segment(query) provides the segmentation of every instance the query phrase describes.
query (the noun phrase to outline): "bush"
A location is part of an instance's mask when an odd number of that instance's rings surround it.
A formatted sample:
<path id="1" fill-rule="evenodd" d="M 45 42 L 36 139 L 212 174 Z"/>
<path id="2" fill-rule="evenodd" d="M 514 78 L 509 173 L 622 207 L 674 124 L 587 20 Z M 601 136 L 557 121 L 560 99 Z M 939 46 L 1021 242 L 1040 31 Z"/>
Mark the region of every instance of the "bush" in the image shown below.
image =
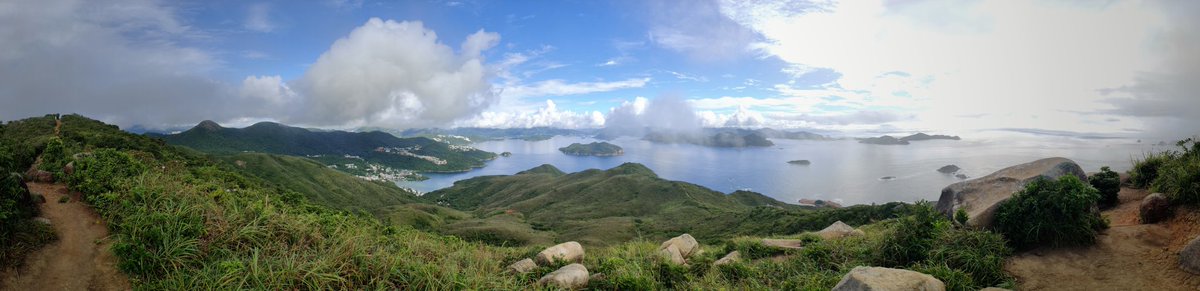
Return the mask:
<path id="1" fill-rule="evenodd" d="M 1172 158 L 1161 165 L 1157 172 L 1157 176 L 1152 183 L 1151 191 L 1164 193 L 1175 204 L 1191 204 L 1200 203 L 1200 141 L 1188 139 L 1176 143 L 1184 150 L 1177 155 L 1169 154 Z"/>
<path id="2" fill-rule="evenodd" d="M 145 166 L 127 153 L 112 149 L 99 149 L 85 156 L 77 162 L 74 173 L 67 178 L 68 183 L 73 189 L 81 192 L 88 196 L 101 194 L 117 189 L 117 185 L 121 180 L 138 175 L 146 170 Z"/>
<path id="3" fill-rule="evenodd" d="M 954 218 L 958 225 L 962 226 L 966 226 L 969 219 L 968 213 L 967 213 L 965 209 L 961 208 L 959 208 L 955 213 Z"/>
<path id="4" fill-rule="evenodd" d="M 969 274 L 961 270 L 955 269 L 943 264 L 918 264 L 910 268 L 910 270 L 919 272 L 930 275 L 942 281 L 945 285 L 945 290 L 956 291 L 972 291 L 980 289 Z"/>
<path id="5" fill-rule="evenodd" d="M 1097 173 L 1088 178 L 1090 185 L 1098 190 L 1100 194 L 1100 199 L 1098 203 L 1100 207 L 1105 208 L 1115 206 L 1118 202 L 1118 196 L 1120 189 L 1120 178 L 1118 173 L 1111 171 L 1109 167 L 1104 166 L 1099 173 Z"/>
<path id="6" fill-rule="evenodd" d="M 1008 278 L 1003 269 L 1004 261 L 1012 252 L 1002 235 L 988 231 L 958 229 L 945 232 L 939 239 L 937 245 L 928 255 L 928 262 L 942 264 L 954 269 L 961 270 L 971 276 L 972 281 L 981 287 L 994 286 L 1005 282 Z"/>
<path id="7" fill-rule="evenodd" d="M 880 242 L 878 263 L 883 266 L 894 267 L 900 267 L 924 260 L 930 250 L 934 247 L 935 241 L 943 232 L 950 228 L 950 222 L 941 214 L 933 208 L 930 202 L 922 201 L 915 204 L 912 214 L 898 219 L 892 229 L 892 233 L 884 238 Z"/>
<path id="8" fill-rule="evenodd" d="M 1090 245 L 1095 242 L 1095 237 L 1098 231 L 1107 228 L 1107 223 L 1100 215 L 1095 205 L 1100 198 L 1099 191 L 1081 181 L 1073 175 L 1065 175 L 1056 180 L 1038 179 L 1028 184 L 1026 188 L 1017 193 L 1013 197 L 999 205 L 995 214 L 995 229 L 1005 236 L 1017 249 L 1026 249 L 1045 244 L 1052 246 Z"/>
<path id="9" fill-rule="evenodd" d="M 1171 153 L 1159 153 L 1157 154 L 1146 154 L 1143 159 L 1139 161 L 1135 161 L 1133 167 L 1129 172 L 1131 185 L 1132 183 L 1134 187 L 1143 188 L 1149 187 L 1157 177 L 1159 169 L 1174 157 Z"/>

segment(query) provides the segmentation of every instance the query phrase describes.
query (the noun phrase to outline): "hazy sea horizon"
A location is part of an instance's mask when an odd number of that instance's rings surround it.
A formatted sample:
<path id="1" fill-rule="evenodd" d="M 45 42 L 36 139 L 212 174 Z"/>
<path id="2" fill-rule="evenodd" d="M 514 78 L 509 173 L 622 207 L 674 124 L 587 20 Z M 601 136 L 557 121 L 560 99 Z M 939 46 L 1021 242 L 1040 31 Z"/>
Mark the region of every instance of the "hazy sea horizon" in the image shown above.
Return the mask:
<path id="1" fill-rule="evenodd" d="M 975 179 L 1006 167 L 1048 157 L 1064 157 L 1075 161 L 1088 173 L 1109 165 L 1115 172 L 1129 170 L 1132 159 L 1141 157 L 1144 153 L 1175 149 L 1175 144 L 1159 145 L 1157 141 L 1140 141 L 1133 139 L 1084 139 L 1068 137 L 1019 135 L 953 140 L 916 141 L 909 145 L 879 145 L 861 144 L 851 139 L 827 141 L 772 139 L 776 146 L 757 148 L 718 148 L 684 144 L 661 144 L 628 137 L 607 141 L 624 148 L 625 155 L 614 157 L 569 156 L 557 150 L 575 142 L 585 143 L 597 141 L 591 137 L 557 136 L 544 141 L 505 140 L 480 142 L 471 146 L 496 153 L 511 152 L 512 157 L 499 157 L 481 168 L 461 173 L 429 173 L 426 181 L 397 181 L 397 185 L 426 193 L 451 186 L 456 181 L 484 175 L 509 175 L 544 164 L 550 164 L 568 173 L 591 169 L 608 169 L 626 162 L 642 163 L 664 179 L 694 183 L 724 193 L 740 190 L 754 191 L 788 203 L 795 203 L 804 198 L 836 201 L 845 205 L 925 200 L 936 201 L 943 187 L 963 180 L 935 170 L 950 163 L 963 168 L 959 172 Z M 812 161 L 810 165 L 794 165 L 786 162 L 800 159 Z M 896 177 L 889 180 L 880 179 L 886 176 Z"/>

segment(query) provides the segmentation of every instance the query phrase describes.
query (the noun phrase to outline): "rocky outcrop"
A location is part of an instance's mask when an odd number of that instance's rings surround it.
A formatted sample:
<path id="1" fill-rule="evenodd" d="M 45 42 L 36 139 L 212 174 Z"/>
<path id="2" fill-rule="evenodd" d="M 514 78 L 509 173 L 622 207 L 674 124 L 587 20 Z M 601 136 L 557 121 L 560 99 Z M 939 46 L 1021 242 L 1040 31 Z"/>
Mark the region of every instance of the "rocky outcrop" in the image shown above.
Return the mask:
<path id="1" fill-rule="evenodd" d="M 1143 198 L 1139 207 L 1139 217 L 1142 223 L 1150 224 L 1158 222 L 1170 217 L 1172 213 L 1169 202 L 1163 193 L 1153 193 Z"/>
<path id="2" fill-rule="evenodd" d="M 1179 252 L 1179 261 L 1181 269 L 1190 273 L 1200 275 L 1200 236 L 1198 236 L 1192 240 Z"/>
<path id="3" fill-rule="evenodd" d="M 969 216 L 968 225 L 979 227 L 991 227 L 995 210 L 1001 202 L 1011 198 L 1013 194 L 1021 190 L 1028 183 L 1040 178 L 1056 179 L 1064 175 L 1074 175 L 1086 182 L 1085 172 L 1074 162 L 1065 158 L 1047 158 L 1006 168 L 980 178 L 952 184 L 944 188 L 935 208 L 949 218 L 957 209 L 964 209 Z"/>
<path id="4" fill-rule="evenodd" d="M 762 244 L 766 246 L 771 247 L 790 249 L 801 249 L 803 245 L 803 241 L 796 239 L 763 239 Z"/>
<path id="5" fill-rule="evenodd" d="M 567 289 L 578 289 L 587 286 L 589 279 L 588 270 L 582 265 L 577 263 L 573 263 L 550 273 L 540 278 L 537 283 L 538 286 L 545 286 L 562 288 Z"/>
<path id="6" fill-rule="evenodd" d="M 737 262 L 741 261 L 740 252 L 735 250 L 729 253 L 723 257 L 714 262 L 713 265 L 723 265 Z"/>
<path id="7" fill-rule="evenodd" d="M 559 261 L 577 262 L 582 262 L 584 255 L 584 251 L 582 247 L 578 242 L 570 241 L 547 248 L 537 254 L 535 260 L 538 265 L 551 265 Z"/>
<path id="8" fill-rule="evenodd" d="M 532 259 L 526 258 L 509 265 L 507 269 L 510 273 L 521 274 L 528 273 L 538 267 L 536 263 Z"/>
<path id="9" fill-rule="evenodd" d="M 699 251 L 699 243 L 689 234 L 682 234 L 682 235 L 672 238 L 662 243 L 659 248 L 661 250 L 666 248 L 671 245 L 677 246 L 682 256 L 689 257 Z"/>
<path id="10" fill-rule="evenodd" d="M 677 264 L 685 264 L 687 259 L 698 252 L 700 250 L 698 242 L 689 234 L 682 234 L 682 235 L 675 237 L 663 242 L 658 249 L 660 254 L 670 262 Z"/>
<path id="11" fill-rule="evenodd" d="M 958 172 L 958 171 L 962 169 L 955 165 L 946 165 L 936 170 L 941 173 L 950 174 Z"/>
<path id="12" fill-rule="evenodd" d="M 673 264 L 680 265 L 686 264 L 686 260 L 679 249 L 676 245 L 669 245 L 665 248 L 659 249 L 659 253 L 664 259 Z"/>
<path id="13" fill-rule="evenodd" d="M 930 275 L 908 270 L 877 267 L 866 267 L 860 266 L 854 268 L 847 274 L 842 279 L 832 290 L 837 291 L 897 290 L 944 291 L 945 287 L 944 283 Z"/>
<path id="14" fill-rule="evenodd" d="M 836 221 L 836 222 L 816 233 L 819 236 L 826 240 L 835 239 L 851 236 L 857 236 L 865 234 L 860 230 L 856 229 L 840 221 Z"/>
<path id="15" fill-rule="evenodd" d="M 74 173 L 75 167 L 74 161 L 71 161 L 65 165 L 63 169 L 63 173 L 68 176 L 72 175 Z"/>
<path id="16" fill-rule="evenodd" d="M 53 174 L 47 171 L 41 170 L 34 168 L 32 168 L 25 172 L 25 180 L 30 182 L 47 183 L 53 183 Z"/>

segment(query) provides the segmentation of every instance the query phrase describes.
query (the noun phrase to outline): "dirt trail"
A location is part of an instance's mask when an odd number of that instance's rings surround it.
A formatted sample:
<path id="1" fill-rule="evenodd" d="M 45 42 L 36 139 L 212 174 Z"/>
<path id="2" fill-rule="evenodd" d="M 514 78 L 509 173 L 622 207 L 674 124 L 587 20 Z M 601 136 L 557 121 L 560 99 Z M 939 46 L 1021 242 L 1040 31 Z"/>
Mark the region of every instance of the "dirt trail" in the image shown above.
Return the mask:
<path id="1" fill-rule="evenodd" d="M 11 270 L 0 279 L 0 290 L 127 290 L 131 288 L 127 278 L 116 269 L 117 260 L 109 250 L 111 243 L 108 239 L 107 227 L 87 205 L 81 202 L 79 195 L 71 195 L 63 185 L 39 183 L 29 183 L 30 192 L 43 194 L 47 202 L 39 205 L 43 216 L 50 220 L 59 240 L 30 255 L 21 269 Z M 70 196 L 70 202 L 58 204 L 59 198 Z"/>
<path id="2" fill-rule="evenodd" d="M 1178 253 L 1189 241 L 1200 233 L 1200 211 L 1194 208 L 1176 208 L 1175 216 L 1167 221 L 1156 224 L 1140 224 L 1138 218 L 1140 200 L 1149 193 L 1145 190 L 1121 188 L 1119 206 L 1102 213 L 1111 220 L 1111 228 L 1098 237 L 1097 244 L 1089 247 L 1062 249 L 1039 249 L 1023 253 L 1013 257 L 1006 263 L 1006 270 L 1017 279 L 1021 290 L 1200 290 L 1200 277 L 1181 271 L 1178 267 Z"/>

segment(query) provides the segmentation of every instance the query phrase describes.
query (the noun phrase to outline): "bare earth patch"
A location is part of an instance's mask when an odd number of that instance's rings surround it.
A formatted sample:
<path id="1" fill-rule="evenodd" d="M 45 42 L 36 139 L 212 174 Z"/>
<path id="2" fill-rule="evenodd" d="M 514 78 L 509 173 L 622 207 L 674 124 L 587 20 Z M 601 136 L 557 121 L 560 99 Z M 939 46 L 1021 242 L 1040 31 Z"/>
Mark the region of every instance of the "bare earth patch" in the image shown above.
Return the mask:
<path id="1" fill-rule="evenodd" d="M 1087 247 L 1056 249 L 1037 249 L 1016 255 L 1009 259 L 1004 268 L 1017 279 L 1021 290 L 1195 290 L 1200 288 L 1200 276 L 1191 275 L 1178 268 L 1178 253 L 1191 239 L 1200 234 L 1200 213 L 1194 208 L 1177 208 L 1173 218 L 1156 224 L 1139 224 L 1138 209 L 1141 199 L 1149 194 L 1146 190 L 1122 188 L 1120 194 L 1120 205 L 1101 213 L 1110 220 L 1111 227 L 1098 237 L 1096 245 Z"/>
<path id="2" fill-rule="evenodd" d="M 42 215 L 50 220 L 59 240 L 30 255 L 22 268 L 8 271 L 0 277 L 0 289 L 7 290 L 127 290 L 131 289 L 128 279 L 116 269 L 117 260 L 109 250 L 111 243 L 108 239 L 107 227 L 103 222 L 82 200 L 77 194 L 71 195 L 63 185 L 39 183 L 29 183 L 30 192 L 40 193 L 46 197 L 47 202 L 39 205 Z M 57 203 L 60 197 L 71 196 L 70 201 L 66 203 Z"/>

